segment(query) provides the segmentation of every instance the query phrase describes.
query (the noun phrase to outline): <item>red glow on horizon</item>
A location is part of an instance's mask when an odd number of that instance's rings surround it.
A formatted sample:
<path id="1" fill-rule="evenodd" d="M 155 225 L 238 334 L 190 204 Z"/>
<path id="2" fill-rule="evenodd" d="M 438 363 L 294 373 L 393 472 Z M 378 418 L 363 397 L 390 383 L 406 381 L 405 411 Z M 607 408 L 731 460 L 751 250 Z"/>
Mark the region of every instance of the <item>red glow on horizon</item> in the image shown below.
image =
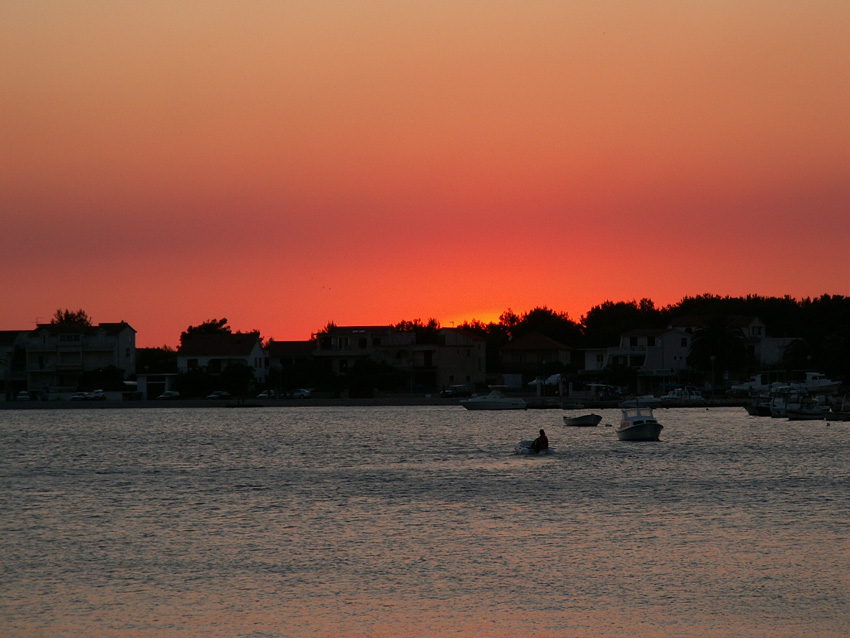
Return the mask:
<path id="1" fill-rule="evenodd" d="M 44 7 L 14 0 L 0 6 L 0 61 L 6 90 L 0 104 L 5 144 L 0 159 L 0 217 L 6 238 L 0 329 L 24 329 L 60 308 L 83 308 L 97 321 L 126 320 L 137 329 L 140 346 L 175 345 L 183 328 L 226 315 L 234 329 L 258 329 L 276 339 L 305 339 L 326 324 L 384 324 L 431 316 L 448 325 L 546 306 L 577 320 L 598 303 L 649 298 L 661 307 L 698 293 L 806 297 L 850 293 L 850 55 L 846 35 L 850 4 L 832 3 L 751 5 L 727 2 L 678 7 L 654 1 L 632 8 L 615 4 L 497 4 L 485 11 L 477 4 L 404 5 L 329 3 L 241 6 L 214 0 L 203 8 L 170 3 L 103 6 L 87 2 Z"/>

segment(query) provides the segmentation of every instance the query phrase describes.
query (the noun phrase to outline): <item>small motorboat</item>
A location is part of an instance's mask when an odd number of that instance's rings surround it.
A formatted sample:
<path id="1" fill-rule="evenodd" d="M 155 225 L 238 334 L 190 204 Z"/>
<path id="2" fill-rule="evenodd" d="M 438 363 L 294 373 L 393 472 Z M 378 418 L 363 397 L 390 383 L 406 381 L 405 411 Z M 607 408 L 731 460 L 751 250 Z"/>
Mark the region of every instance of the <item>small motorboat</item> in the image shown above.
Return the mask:
<path id="1" fill-rule="evenodd" d="M 818 397 L 816 398 L 808 398 L 795 405 L 789 405 L 786 409 L 786 415 L 788 419 L 793 421 L 810 420 L 825 420 L 830 411 L 830 406 L 824 397 Z"/>
<path id="2" fill-rule="evenodd" d="M 771 417 L 771 395 L 768 393 L 761 393 L 756 399 L 754 403 L 744 405 L 745 409 L 749 415 L 761 417 Z"/>
<path id="3" fill-rule="evenodd" d="M 600 415 L 594 414 L 587 414 L 583 415 L 569 417 L 571 416 L 563 415 L 564 423 L 566 426 L 577 427 L 595 427 L 601 422 L 602 418 Z"/>
<path id="4" fill-rule="evenodd" d="M 534 440 L 524 440 L 517 443 L 514 449 L 515 454 L 528 455 L 547 455 L 552 453 L 552 448 L 550 447 L 538 452 L 533 449 Z"/>
<path id="5" fill-rule="evenodd" d="M 619 407 L 624 408 L 644 406 L 658 406 L 662 402 L 657 398 L 651 395 L 645 395 L 638 397 L 633 397 L 620 403 Z"/>
<path id="6" fill-rule="evenodd" d="M 484 396 L 474 396 L 470 398 L 459 400 L 460 405 L 469 410 L 523 410 L 527 408 L 527 404 L 525 400 L 520 397 L 512 397 L 504 395 L 499 387 L 491 386 L 491 392 Z"/>
<path id="7" fill-rule="evenodd" d="M 631 407 L 622 409 L 622 416 L 621 421 L 616 430 L 619 440 L 624 441 L 658 441 L 660 433 L 663 427 L 654 417 L 652 409 L 648 407 Z"/>

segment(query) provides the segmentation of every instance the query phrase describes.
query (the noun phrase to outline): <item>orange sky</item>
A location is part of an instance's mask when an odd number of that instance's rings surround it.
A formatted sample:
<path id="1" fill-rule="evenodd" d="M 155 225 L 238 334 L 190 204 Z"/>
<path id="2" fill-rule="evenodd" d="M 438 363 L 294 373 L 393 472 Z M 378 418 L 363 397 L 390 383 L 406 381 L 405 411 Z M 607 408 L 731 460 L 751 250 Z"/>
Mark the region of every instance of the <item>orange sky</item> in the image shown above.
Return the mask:
<path id="1" fill-rule="evenodd" d="M 375 324 L 434 317 L 445 325 L 471 318 L 493 320 L 508 307 L 519 313 L 544 305 L 578 319 L 597 303 L 649 297 L 662 306 L 694 294 L 803 296 L 850 293 L 850 4 L 844 0 L 683 3 L 678 1 L 617 2 L 503 1 L 116 2 L 7 0 L 0 5 L 0 255 L 0 329 L 30 329 L 60 308 L 85 309 L 95 322 L 127 320 L 138 332 L 139 346 L 176 345 L 181 330 L 210 318 L 227 317 L 235 330 L 257 329 L 275 339 L 305 339 L 326 324 Z"/>

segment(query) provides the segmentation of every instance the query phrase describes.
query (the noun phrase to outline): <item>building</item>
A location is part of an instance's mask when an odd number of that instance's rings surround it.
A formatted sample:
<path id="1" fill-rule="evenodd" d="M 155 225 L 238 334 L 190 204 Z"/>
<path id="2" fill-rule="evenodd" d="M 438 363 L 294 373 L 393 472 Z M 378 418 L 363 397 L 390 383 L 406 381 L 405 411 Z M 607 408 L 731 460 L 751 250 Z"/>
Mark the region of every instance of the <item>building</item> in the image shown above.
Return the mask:
<path id="1" fill-rule="evenodd" d="M 314 353 L 316 349 L 316 340 L 300 341 L 276 341 L 272 339 L 266 344 L 266 350 L 268 354 L 270 373 L 267 385 L 281 396 L 288 390 L 300 387 L 311 387 L 315 379 L 315 368 Z"/>
<path id="2" fill-rule="evenodd" d="M 585 372 L 599 372 L 607 368 L 624 367 L 636 370 L 638 377 L 638 391 L 650 391 L 661 384 L 675 381 L 681 372 L 688 369 L 687 361 L 695 335 L 702 329 L 710 325 L 712 316 L 684 316 L 673 319 L 667 328 L 631 330 L 621 335 L 619 345 L 615 347 L 584 349 Z M 757 317 L 729 317 L 729 327 L 740 331 L 750 359 L 755 364 L 766 367 L 781 363 L 785 348 L 794 338 L 771 338 L 766 335 L 765 324 Z"/>
<path id="3" fill-rule="evenodd" d="M 231 365 L 240 364 L 247 366 L 252 370 L 255 382 L 265 384 L 269 363 L 268 355 L 263 346 L 259 332 L 241 333 L 219 332 L 208 334 L 193 334 L 185 335 L 177 352 L 177 365 L 179 373 L 186 373 L 192 370 L 200 369 L 209 374 L 216 375 L 220 374 Z"/>
<path id="4" fill-rule="evenodd" d="M 435 392 L 450 385 L 465 384 L 472 386 L 483 384 L 485 380 L 485 342 L 482 337 L 458 328 L 441 328 L 431 332 L 401 331 L 389 326 L 334 326 L 326 332 L 317 335 L 314 358 L 318 366 L 326 372 L 338 377 L 345 376 L 360 360 L 386 366 L 404 376 L 404 390 Z"/>
<path id="5" fill-rule="evenodd" d="M 396 369 L 411 369 L 413 365 L 412 349 L 416 339 L 412 332 L 395 331 L 391 326 L 331 326 L 327 331 L 317 335 L 313 355 L 319 367 L 335 376 L 343 376 L 356 365 L 358 361 L 372 361 L 378 363 L 387 364 Z"/>
<path id="6" fill-rule="evenodd" d="M 63 324 L 38 324 L 35 330 L 29 332 L 26 344 L 26 364 L 27 386 L 30 392 L 68 392 L 78 389 L 83 374 L 113 368 L 125 379 L 135 373 L 136 359 L 135 339 L 136 331 L 124 321 L 116 323 L 102 323 L 94 326 Z"/>
<path id="7" fill-rule="evenodd" d="M 0 334 L 0 387 L 3 391 L 0 396 L 8 400 L 15 398 L 20 391 L 27 389 L 26 350 L 29 335 L 29 331 L 2 330 Z"/>
<path id="8" fill-rule="evenodd" d="M 605 348 L 590 348 L 584 350 L 584 373 L 597 373 L 609 368 L 628 368 L 637 371 L 637 392 L 653 392 L 662 385 L 675 382 L 681 372 L 688 368 L 687 359 L 690 351 L 693 335 L 683 329 L 670 327 L 661 329 L 636 329 L 623 333 L 617 346 Z"/>
<path id="9" fill-rule="evenodd" d="M 270 363 L 270 368 L 285 371 L 294 371 L 306 369 L 312 365 L 313 355 L 316 349 L 316 340 L 300 341 L 277 341 L 271 338 L 266 347 Z"/>
<path id="10" fill-rule="evenodd" d="M 440 328 L 439 333 L 442 339 L 435 351 L 434 359 L 437 367 L 437 375 L 436 384 L 439 389 L 444 389 L 452 385 L 466 385 L 471 388 L 482 386 L 486 380 L 486 340 L 478 334 L 459 328 Z"/>
<path id="11" fill-rule="evenodd" d="M 750 361 L 760 367 L 769 367 L 781 364 L 786 347 L 798 338 L 781 337 L 781 338 L 767 336 L 765 323 L 756 316 L 735 316 L 729 318 L 729 325 L 733 328 L 739 330 L 744 340 Z M 671 322 L 671 326 L 683 330 L 692 335 L 701 329 L 709 325 L 712 317 L 701 315 L 693 315 L 676 318 Z"/>
<path id="12" fill-rule="evenodd" d="M 687 358 L 691 348 L 692 335 L 680 329 L 667 328 L 669 329 L 640 329 L 629 331 L 621 335 L 619 347 L 608 349 L 606 365 L 638 368 L 645 376 L 672 376 L 677 372 L 687 368 Z"/>
<path id="13" fill-rule="evenodd" d="M 502 371 L 506 374 L 521 374 L 526 381 L 560 370 L 569 366 L 571 362 L 571 348 L 555 340 L 540 333 L 534 332 L 516 338 L 500 349 Z"/>

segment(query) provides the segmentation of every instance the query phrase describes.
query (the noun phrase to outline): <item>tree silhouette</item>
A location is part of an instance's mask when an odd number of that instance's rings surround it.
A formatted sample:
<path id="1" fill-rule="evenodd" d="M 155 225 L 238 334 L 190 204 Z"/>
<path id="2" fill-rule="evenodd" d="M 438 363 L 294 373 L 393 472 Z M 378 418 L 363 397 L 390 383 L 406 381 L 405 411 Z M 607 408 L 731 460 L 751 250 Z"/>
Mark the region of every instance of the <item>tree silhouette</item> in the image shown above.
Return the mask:
<path id="1" fill-rule="evenodd" d="M 747 351 L 744 335 L 740 328 L 735 327 L 729 323 L 725 316 L 714 316 L 706 326 L 696 331 L 691 344 L 691 348 L 687 361 L 691 367 L 711 374 L 711 384 L 715 385 L 717 372 L 724 371 L 737 371 L 745 367 L 747 360 Z"/>
<path id="2" fill-rule="evenodd" d="M 394 330 L 400 332 L 413 332 L 415 336 L 417 344 L 437 343 L 440 341 L 439 336 L 440 324 L 436 319 L 430 318 L 427 323 L 424 323 L 418 318 L 412 321 L 403 321 L 393 326 Z"/>
<path id="3" fill-rule="evenodd" d="M 643 328 L 661 328 L 664 321 L 664 313 L 656 308 L 651 300 L 644 298 L 639 303 L 635 301 L 627 302 L 615 302 L 607 301 L 600 305 L 593 307 L 582 320 L 585 344 L 590 347 L 605 347 L 617 344 L 622 334 L 631 330 Z"/>
<path id="4" fill-rule="evenodd" d="M 217 334 L 221 333 L 228 334 L 232 332 L 231 328 L 227 325 L 228 321 L 226 318 L 208 320 L 197 326 L 189 326 L 180 336 L 180 341 L 182 345 L 187 337 L 192 335 L 211 334 Z"/>
<path id="5" fill-rule="evenodd" d="M 92 326 L 91 318 L 81 309 L 74 311 L 67 309 L 57 309 L 51 321 L 51 325 L 57 325 L 72 328 L 87 328 Z"/>

